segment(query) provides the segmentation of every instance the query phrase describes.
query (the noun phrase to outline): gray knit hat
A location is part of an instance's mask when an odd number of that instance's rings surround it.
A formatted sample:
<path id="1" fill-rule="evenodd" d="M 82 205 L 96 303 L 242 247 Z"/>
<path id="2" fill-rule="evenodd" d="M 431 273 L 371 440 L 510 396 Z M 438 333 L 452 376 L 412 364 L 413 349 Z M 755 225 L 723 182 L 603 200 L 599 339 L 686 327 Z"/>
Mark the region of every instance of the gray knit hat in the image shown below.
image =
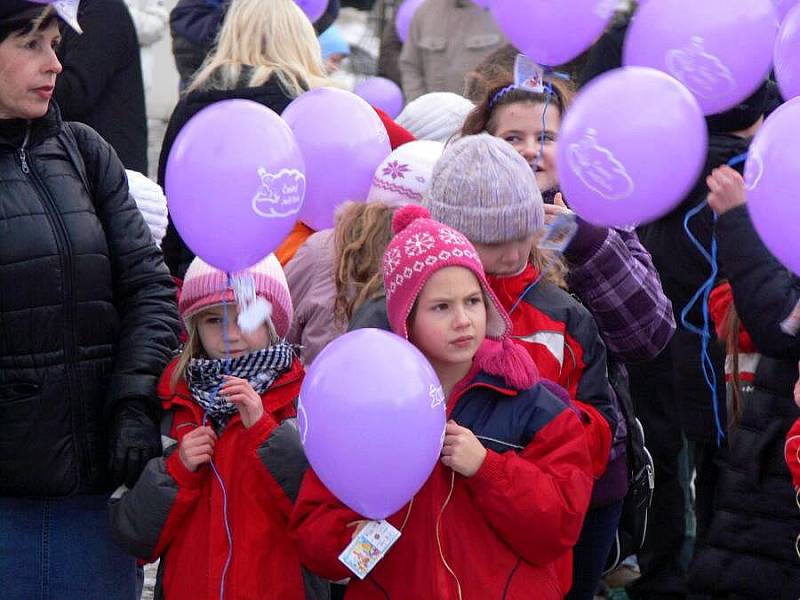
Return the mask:
<path id="1" fill-rule="evenodd" d="M 470 241 L 486 244 L 502 243 L 528 237 L 544 226 L 543 201 L 531 167 L 510 144 L 487 133 L 462 137 L 449 145 L 434 168 L 430 186 L 423 204 L 429 209 L 432 218 L 465 234 Z"/>

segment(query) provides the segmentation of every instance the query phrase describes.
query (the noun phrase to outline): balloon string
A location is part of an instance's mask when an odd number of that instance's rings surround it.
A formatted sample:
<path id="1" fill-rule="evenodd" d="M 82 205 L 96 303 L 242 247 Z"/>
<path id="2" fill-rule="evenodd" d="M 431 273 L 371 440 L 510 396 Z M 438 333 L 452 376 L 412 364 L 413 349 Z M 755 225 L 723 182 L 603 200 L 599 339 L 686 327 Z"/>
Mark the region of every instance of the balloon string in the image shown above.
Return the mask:
<path id="1" fill-rule="evenodd" d="M 717 254 L 717 243 L 715 235 L 712 231 L 710 253 L 705 249 L 700 241 L 694 236 L 689 228 L 689 221 L 707 206 L 707 201 L 703 201 L 687 212 L 683 222 L 684 230 L 692 243 L 711 266 L 711 272 L 708 278 L 700 287 L 681 312 L 681 322 L 687 330 L 701 337 L 701 350 L 700 354 L 701 368 L 705 381 L 710 390 L 716 430 L 717 444 L 720 445 L 725 434 L 721 424 L 716 371 L 709 352 L 709 345 L 711 337 L 710 328 L 709 299 L 718 273 Z M 702 308 L 703 322 L 702 327 L 698 327 L 688 321 L 688 314 L 695 305 L 702 298 Z M 717 217 L 715 213 L 713 219 L 715 225 Z"/>
<path id="2" fill-rule="evenodd" d="M 446 568 L 455 580 L 457 587 L 457 591 L 459 600 L 462 600 L 462 593 L 460 583 L 457 576 L 446 560 L 443 552 L 439 534 L 439 528 L 444 511 L 450 500 L 454 491 L 454 483 L 455 471 L 451 471 L 451 476 L 450 489 L 447 497 L 440 510 L 440 512 L 436 522 L 435 532 L 438 549 L 441 559 Z"/>
<path id="3" fill-rule="evenodd" d="M 714 227 L 711 237 L 710 252 L 705 249 L 702 244 L 692 233 L 689 228 L 689 221 L 707 206 L 707 201 L 703 201 L 687 212 L 683 222 L 684 230 L 692 243 L 711 266 L 711 272 L 708 279 L 703 283 L 681 312 L 681 322 L 687 330 L 701 337 L 701 351 L 700 355 L 701 367 L 705 381 L 711 392 L 718 446 L 725 435 L 721 424 L 716 372 L 708 350 L 711 337 L 710 328 L 709 298 L 718 274 L 716 228 L 717 214 L 712 212 Z M 703 303 L 702 307 L 703 321 L 702 327 L 698 327 L 689 322 L 687 317 L 689 312 L 702 296 Z M 743 153 L 730 159 L 726 164 L 732 167 L 745 162 L 749 154 Z"/>

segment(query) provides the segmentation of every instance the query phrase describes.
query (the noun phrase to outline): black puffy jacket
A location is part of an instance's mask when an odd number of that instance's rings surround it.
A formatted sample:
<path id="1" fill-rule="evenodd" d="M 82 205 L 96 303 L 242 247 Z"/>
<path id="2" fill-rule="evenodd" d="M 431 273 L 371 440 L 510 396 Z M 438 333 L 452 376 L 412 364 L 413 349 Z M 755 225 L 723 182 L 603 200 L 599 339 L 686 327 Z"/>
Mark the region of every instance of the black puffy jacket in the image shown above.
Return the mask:
<path id="1" fill-rule="evenodd" d="M 54 102 L 45 117 L 27 123 L 18 119 L 0 122 L 0 496 L 26 496 L 49 497 L 109 490 L 106 449 L 108 422 L 114 410 L 127 400 L 152 398 L 156 382 L 177 344 L 178 325 L 173 282 L 128 189 L 124 168 L 111 147 L 92 129 L 78 123 L 64 123 Z"/>
<path id="2" fill-rule="evenodd" d="M 697 591 L 745 599 L 796 600 L 800 595 L 800 564 L 794 547 L 800 527 L 800 517 L 789 471 L 784 459 L 784 445 L 786 433 L 800 413 L 793 400 L 792 388 L 798 377 L 797 361 L 800 356 L 800 338 L 781 331 L 780 324 L 800 302 L 800 279 L 790 274 L 768 251 L 756 234 L 745 206 L 723 214 L 718 223 L 720 263 L 732 286 L 736 309 L 761 356 L 752 384 L 742 386 L 743 412 L 738 426 L 729 432 L 727 457 L 720 466 L 714 513 L 705 545 L 697 551 L 690 575 L 690 586 Z"/>

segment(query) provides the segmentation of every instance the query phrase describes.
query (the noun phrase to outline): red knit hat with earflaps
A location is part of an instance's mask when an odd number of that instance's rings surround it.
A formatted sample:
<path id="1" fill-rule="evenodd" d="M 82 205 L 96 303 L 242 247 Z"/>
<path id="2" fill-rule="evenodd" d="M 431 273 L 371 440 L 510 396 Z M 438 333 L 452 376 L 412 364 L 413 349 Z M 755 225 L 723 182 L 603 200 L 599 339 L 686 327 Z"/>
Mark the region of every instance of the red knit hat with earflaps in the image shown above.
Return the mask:
<path id="1" fill-rule="evenodd" d="M 415 303 L 425 284 L 436 271 L 449 266 L 458 266 L 469 269 L 478 280 L 487 299 L 486 338 L 475 358 L 476 364 L 486 373 L 503 378 L 507 385 L 519 390 L 530 388 L 539 380 L 538 370 L 527 352 L 510 338 L 511 320 L 489 285 L 477 251 L 464 235 L 432 219 L 428 210 L 422 207 L 410 205 L 397 210 L 392 225 L 395 236 L 385 251 L 382 266 L 388 318 L 394 333 L 408 339 L 408 319 Z"/>

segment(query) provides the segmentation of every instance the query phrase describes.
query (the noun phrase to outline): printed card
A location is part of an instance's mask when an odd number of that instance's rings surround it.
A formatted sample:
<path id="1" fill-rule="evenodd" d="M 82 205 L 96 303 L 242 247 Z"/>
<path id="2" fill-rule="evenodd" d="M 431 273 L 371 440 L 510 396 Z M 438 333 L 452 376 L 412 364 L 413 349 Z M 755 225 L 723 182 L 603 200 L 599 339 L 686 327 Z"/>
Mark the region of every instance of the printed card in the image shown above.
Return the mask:
<path id="1" fill-rule="evenodd" d="M 347 566 L 359 579 L 364 579 L 371 570 L 383 557 L 400 536 L 402 533 L 385 520 L 368 522 L 339 556 L 339 560 Z"/>

